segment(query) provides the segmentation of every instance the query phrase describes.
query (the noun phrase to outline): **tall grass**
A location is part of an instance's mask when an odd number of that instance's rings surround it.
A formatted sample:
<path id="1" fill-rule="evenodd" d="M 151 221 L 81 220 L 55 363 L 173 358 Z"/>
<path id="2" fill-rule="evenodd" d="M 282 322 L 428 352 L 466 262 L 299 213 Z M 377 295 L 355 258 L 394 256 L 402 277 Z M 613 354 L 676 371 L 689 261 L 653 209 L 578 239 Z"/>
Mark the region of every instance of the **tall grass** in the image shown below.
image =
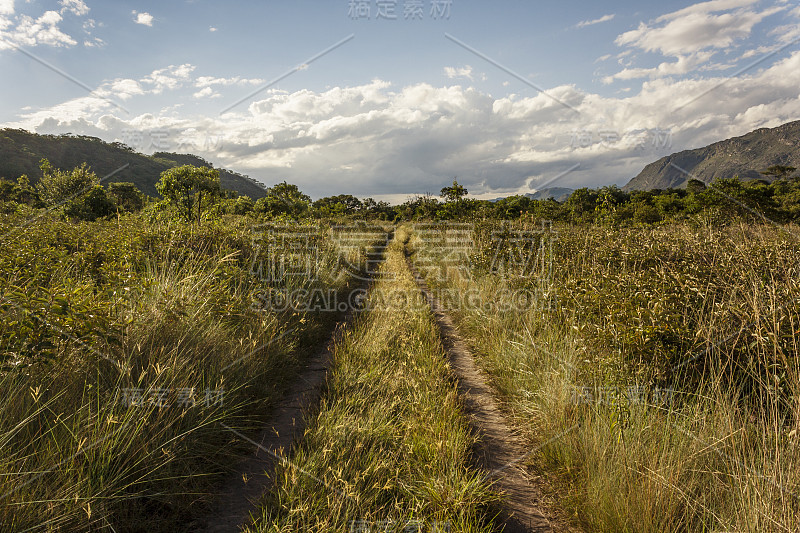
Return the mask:
<path id="1" fill-rule="evenodd" d="M 292 454 L 291 461 L 277 468 L 277 489 L 265 499 L 263 516 L 250 531 L 436 531 L 478 532 L 490 530 L 491 505 L 496 499 L 482 475 L 471 467 L 468 456 L 475 440 L 467 426 L 431 314 L 408 271 L 403 254 L 403 229 L 391 246 L 369 300 L 368 311 L 361 315 L 335 346 L 334 367 L 320 409 L 312 418 L 302 443 Z"/>
<path id="2" fill-rule="evenodd" d="M 327 336 L 334 319 L 333 313 L 258 310 L 253 307 L 266 282 L 250 273 L 254 254 L 261 253 L 252 238 L 248 221 L 236 218 L 195 228 L 173 224 L 153 226 L 136 216 L 110 222 L 71 224 L 45 218 L 5 242 L 0 258 L 0 304 L 4 314 L 0 332 L 0 354 L 0 531 L 189 531 L 213 494 L 214 485 L 248 449 L 221 424 L 246 432 L 256 431 L 308 353 Z M 334 274 L 338 253 L 330 248 L 315 256 L 320 276 L 304 283 L 346 292 L 353 281 Z M 3 233 L 21 221 L 7 218 L 3 222 Z"/>
<path id="3" fill-rule="evenodd" d="M 792 230 L 743 225 L 721 228 L 675 225 L 659 227 L 616 230 L 594 227 L 561 227 L 554 243 L 551 288 L 556 304 L 512 311 L 490 305 L 507 292 L 534 283 L 534 277 L 494 274 L 485 264 L 498 242 L 490 240 L 491 228 L 477 231 L 474 241 L 459 243 L 471 251 L 471 278 L 452 273 L 439 287 L 480 293 L 479 301 L 461 302 L 453 312 L 478 351 L 480 365 L 487 371 L 517 424 L 532 444 L 543 446 L 528 466 L 548 475 L 552 485 L 551 497 L 562 505 L 578 524 L 600 531 L 796 531 L 800 526 L 798 428 L 800 376 L 797 354 L 800 284 L 796 275 L 800 251 Z M 416 240 L 418 262 L 435 252 Z"/>

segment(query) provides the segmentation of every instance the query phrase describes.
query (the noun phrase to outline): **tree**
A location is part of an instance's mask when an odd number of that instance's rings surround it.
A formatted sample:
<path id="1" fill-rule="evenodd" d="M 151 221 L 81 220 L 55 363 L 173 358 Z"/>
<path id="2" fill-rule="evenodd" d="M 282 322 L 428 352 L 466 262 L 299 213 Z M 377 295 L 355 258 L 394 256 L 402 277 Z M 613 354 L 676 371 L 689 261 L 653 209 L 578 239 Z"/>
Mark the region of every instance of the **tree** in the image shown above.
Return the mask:
<path id="1" fill-rule="evenodd" d="M 94 185 L 87 194 L 83 195 L 77 200 L 72 200 L 67 203 L 64 212 L 68 217 L 82 220 L 93 221 L 97 219 L 109 216 L 114 214 L 116 209 L 116 204 L 108 195 L 105 189 L 99 185 Z"/>
<path id="2" fill-rule="evenodd" d="M 467 189 L 459 184 L 455 178 L 451 187 L 445 187 L 441 189 L 441 196 L 446 199 L 447 202 L 457 202 L 467 195 L 468 192 Z"/>
<path id="3" fill-rule="evenodd" d="M 134 212 L 141 210 L 144 205 L 144 197 L 140 190 L 131 182 L 116 182 L 108 184 L 108 191 L 115 200 L 118 207 L 125 211 Z"/>
<path id="4" fill-rule="evenodd" d="M 202 217 L 203 210 L 211 206 L 221 195 L 219 174 L 217 170 L 207 167 L 197 167 L 193 165 L 184 165 L 169 169 L 161 173 L 161 177 L 156 186 L 157 191 L 172 205 L 177 209 L 179 216 L 188 222 L 195 220 L 199 222 Z"/>
<path id="5" fill-rule="evenodd" d="M 706 190 L 706 185 L 703 181 L 693 178 L 687 182 L 686 189 L 690 194 L 698 194 Z"/>
<path id="6" fill-rule="evenodd" d="M 303 215 L 308 211 L 311 204 L 311 200 L 309 196 L 301 192 L 297 186 L 284 181 L 268 189 L 265 197 L 259 199 L 255 205 L 255 210 L 261 212 L 265 213 L 270 216 L 287 215 L 297 218 Z"/>
<path id="7" fill-rule="evenodd" d="M 340 195 L 322 198 L 313 202 L 313 207 L 323 215 L 330 214 L 349 214 L 362 209 L 364 204 L 355 196 L 348 194 L 340 194 Z"/>
<path id="8" fill-rule="evenodd" d="M 85 163 L 69 172 L 58 169 L 54 169 L 47 159 L 42 159 L 39 166 L 42 171 L 42 177 L 37 184 L 36 188 L 42 201 L 51 206 L 58 205 L 75 198 L 89 191 L 93 186 L 98 184 L 99 180 L 94 172 Z"/>
<path id="9" fill-rule="evenodd" d="M 772 165 L 765 170 L 760 172 L 762 175 L 775 177 L 773 178 L 777 180 L 787 177 L 793 173 L 796 169 L 796 167 L 779 165 Z"/>

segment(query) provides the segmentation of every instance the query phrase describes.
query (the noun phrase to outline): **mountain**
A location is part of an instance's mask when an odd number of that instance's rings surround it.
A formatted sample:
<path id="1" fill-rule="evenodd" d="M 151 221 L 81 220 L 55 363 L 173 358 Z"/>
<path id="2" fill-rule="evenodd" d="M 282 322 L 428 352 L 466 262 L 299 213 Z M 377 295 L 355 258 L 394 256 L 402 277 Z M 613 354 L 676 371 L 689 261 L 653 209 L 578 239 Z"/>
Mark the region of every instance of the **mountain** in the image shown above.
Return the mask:
<path id="1" fill-rule="evenodd" d="M 773 165 L 782 165 L 800 168 L 800 121 L 793 121 L 774 128 L 763 128 L 755 130 L 743 136 L 720 141 L 702 148 L 677 152 L 648 165 L 622 189 L 627 191 L 634 190 L 662 189 L 683 187 L 689 178 L 675 166 L 679 167 L 705 183 L 709 183 L 715 178 L 727 178 L 737 176 L 741 179 L 768 179 L 758 173 Z"/>
<path id="2" fill-rule="evenodd" d="M 552 187 L 536 191 L 535 193 L 527 193 L 525 196 L 534 200 L 543 200 L 552 198 L 559 202 L 563 202 L 570 196 L 573 191 L 571 188 L 559 187 Z"/>
<path id="3" fill-rule="evenodd" d="M 544 200 L 552 198 L 559 202 L 563 202 L 570 196 L 574 189 L 559 187 L 541 189 L 533 193 L 527 193 L 523 195 L 513 195 L 516 196 L 523 196 L 533 200 Z M 499 197 L 488 201 L 492 202 L 497 202 L 505 199 L 508 197 Z"/>
<path id="4" fill-rule="evenodd" d="M 144 193 L 151 196 L 158 196 L 155 185 L 163 171 L 179 165 L 214 166 L 201 158 L 193 155 L 161 152 L 148 156 L 136 152 L 122 143 L 107 143 L 95 137 L 66 135 L 41 135 L 18 129 L 0 129 L 0 177 L 15 179 L 26 173 L 34 184 L 40 175 L 39 162 L 42 158 L 47 158 L 55 168 L 70 169 L 86 162 L 101 179 L 114 171 L 122 169 L 101 183 L 127 181 L 132 182 Z M 252 178 L 223 169 L 219 169 L 222 189 L 232 190 L 255 199 L 265 196 L 265 187 Z"/>

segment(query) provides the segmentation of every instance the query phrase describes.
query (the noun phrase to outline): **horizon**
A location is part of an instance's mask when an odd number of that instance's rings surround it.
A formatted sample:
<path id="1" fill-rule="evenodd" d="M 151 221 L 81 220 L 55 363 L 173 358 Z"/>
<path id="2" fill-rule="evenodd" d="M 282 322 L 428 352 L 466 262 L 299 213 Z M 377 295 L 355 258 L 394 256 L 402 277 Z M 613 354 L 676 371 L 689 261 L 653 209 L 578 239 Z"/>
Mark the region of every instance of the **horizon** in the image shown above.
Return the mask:
<path id="1" fill-rule="evenodd" d="M 0 0 L 0 58 L 8 79 L 25 82 L 4 85 L 0 125 L 39 133 L 87 135 L 125 144 L 146 155 L 158 151 L 195 154 L 219 167 L 245 174 L 269 186 L 287 180 L 314 198 L 343 193 L 395 202 L 427 192 L 434 195 L 455 178 L 476 198 L 490 199 L 555 187 L 623 186 L 649 164 L 667 155 L 800 119 L 800 7 L 785 1 L 719 0 L 695 3 L 670 1 L 654 7 L 621 1 L 585 7 L 574 1 L 539 7 L 510 3 L 488 6 L 469 1 L 339 1 L 323 5 L 308 1 L 274 5 L 216 4 L 199 0 L 172 5 L 144 2 L 107 5 L 80 0 L 14 2 Z"/>

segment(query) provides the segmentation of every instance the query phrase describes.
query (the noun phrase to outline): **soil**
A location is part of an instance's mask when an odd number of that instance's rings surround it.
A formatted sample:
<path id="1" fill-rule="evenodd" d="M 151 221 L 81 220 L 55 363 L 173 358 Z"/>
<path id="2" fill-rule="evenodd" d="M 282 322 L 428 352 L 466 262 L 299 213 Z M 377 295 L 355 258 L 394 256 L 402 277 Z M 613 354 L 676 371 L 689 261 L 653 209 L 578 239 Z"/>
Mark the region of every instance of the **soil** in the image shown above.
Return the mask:
<path id="1" fill-rule="evenodd" d="M 521 441 L 511 430 L 490 385 L 476 364 L 469 346 L 459 334 L 452 319 L 442 307 L 409 261 L 409 266 L 420 289 L 430 304 L 440 331 L 442 342 L 448 354 L 450 364 L 456 376 L 458 385 L 470 423 L 479 436 L 479 442 L 473 453 L 476 464 L 485 471 L 494 484 L 505 495 L 499 517 L 504 525 L 504 533 L 531 532 L 553 532 L 555 524 L 553 518 L 546 515 L 543 510 L 541 491 L 537 488 L 535 478 L 520 465 L 531 451 L 524 448 Z"/>

